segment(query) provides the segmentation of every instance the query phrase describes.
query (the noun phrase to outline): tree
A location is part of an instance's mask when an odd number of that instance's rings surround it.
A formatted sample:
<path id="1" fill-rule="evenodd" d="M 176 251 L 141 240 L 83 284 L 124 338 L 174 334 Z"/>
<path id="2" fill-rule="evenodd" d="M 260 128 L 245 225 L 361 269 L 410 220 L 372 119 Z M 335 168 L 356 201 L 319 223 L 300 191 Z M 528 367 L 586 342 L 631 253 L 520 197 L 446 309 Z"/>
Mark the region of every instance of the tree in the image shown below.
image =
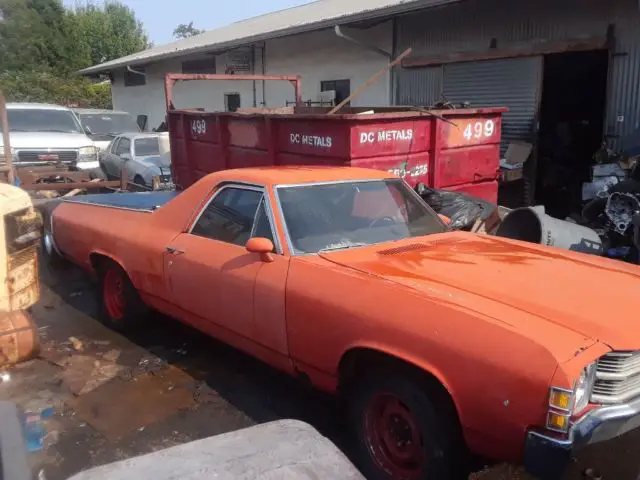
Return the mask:
<path id="1" fill-rule="evenodd" d="M 135 14 L 130 8 L 116 1 L 107 1 L 101 7 L 90 3 L 72 10 L 68 27 L 68 35 L 74 39 L 78 53 L 83 59 L 83 63 L 87 66 L 94 65 L 142 51 L 150 46 L 148 38 L 140 21 L 136 19 Z"/>
<path id="2" fill-rule="evenodd" d="M 188 38 L 205 32 L 202 30 L 195 28 L 193 22 L 189 22 L 189 24 L 181 24 L 177 26 L 173 33 L 173 36 L 178 39 L 183 39 Z"/>
<path id="3" fill-rule="evenodd" d="M 74 9 L 65 9 L 61 0 L 0 0 L 0 87 L 9 101 L 33 101 L 101 107 L 108 107 L 111 102 L 111 89 L 108 83 L 96 84 L 76 75 L 77 70 L 110 60 L 135 53 L 149 47 L 147 35 L 131 9 L 114 0 L 108 0 L 100 6 L 89 3 Z"/>
<path id="4" fill-rule="evenodd" d="M 68 69 L 72 55 L 72 47 L 66 35 L 66 12 L 60 0 L 0 0 L 0 14 L 2 18 L 0 25 L 0 68 L 4 71 L 9 71 L 43 69 L 53 69 L 59 71 L 64 71 Z"/>

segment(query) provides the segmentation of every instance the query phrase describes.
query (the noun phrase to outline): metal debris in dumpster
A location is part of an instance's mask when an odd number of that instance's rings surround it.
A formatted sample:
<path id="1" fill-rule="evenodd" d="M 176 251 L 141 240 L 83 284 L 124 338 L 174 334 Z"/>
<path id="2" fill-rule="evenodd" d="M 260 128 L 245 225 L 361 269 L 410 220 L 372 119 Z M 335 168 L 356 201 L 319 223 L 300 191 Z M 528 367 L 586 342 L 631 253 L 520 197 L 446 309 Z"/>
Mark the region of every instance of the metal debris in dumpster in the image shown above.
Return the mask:
<path id="1" fill-rule="evenodd" d="M 174 82 L 193 79 L 188 75 L 168 74 L 166 78 L 168 117 L 172 156 L 173 177 L 178 188 L 186 188 L 209 173 L 225 169 L 278 165 L 315 165 L 364 167 L 389 171 L 402 177 L 412 186 L 422 183 L 430 187 L 461 191 L 493 203 L 497 203 L 497 181 L 499 170 L 502 115 L 506 108 L 427 110 L 408 107 L 362 108 L 345 108 L 337 115 L 326 115 L 329 109 L 298 106 L 276 110 L 249 109 L 247 113 L 209 112 L 175 109 L 172 96 Z M 196 75 L 193 80 L 218 79 L 216 75 Z M 292 78 L 277 78 L 292 82 Z"/>

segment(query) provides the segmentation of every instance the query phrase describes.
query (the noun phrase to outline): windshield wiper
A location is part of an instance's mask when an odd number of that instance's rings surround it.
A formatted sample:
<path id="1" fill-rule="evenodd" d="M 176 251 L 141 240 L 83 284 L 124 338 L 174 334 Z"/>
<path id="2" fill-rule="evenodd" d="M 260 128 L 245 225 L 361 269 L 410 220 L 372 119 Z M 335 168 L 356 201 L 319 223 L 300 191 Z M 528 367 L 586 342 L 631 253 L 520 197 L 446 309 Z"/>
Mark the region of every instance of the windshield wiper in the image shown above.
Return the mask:
<path id="1" fill-rule="evenodd" d="M 365 246 L 370 245 L 366 243 L 348 243 L 350 244 L 345 244 L 330 246 L 324 248 L 318 251 L 320 252 L 317 253 L 321 253 L 339 250 Z"/>

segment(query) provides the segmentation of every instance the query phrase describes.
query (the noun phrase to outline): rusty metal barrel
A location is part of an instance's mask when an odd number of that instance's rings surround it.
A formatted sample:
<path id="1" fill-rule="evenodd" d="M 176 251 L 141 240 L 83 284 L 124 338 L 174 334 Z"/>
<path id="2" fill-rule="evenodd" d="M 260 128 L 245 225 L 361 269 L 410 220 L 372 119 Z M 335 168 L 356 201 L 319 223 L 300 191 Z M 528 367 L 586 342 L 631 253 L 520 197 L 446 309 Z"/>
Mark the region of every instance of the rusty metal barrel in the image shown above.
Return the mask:
<path id="1" fill-rule="evenodd" d="M 6 367 L 26 360 L 35 355 L 38 351 L 39 346 L 37 329 L 28 312 L 24 311 L 13 311 L 11 312 L 0 312 L 0 368 Z"/>

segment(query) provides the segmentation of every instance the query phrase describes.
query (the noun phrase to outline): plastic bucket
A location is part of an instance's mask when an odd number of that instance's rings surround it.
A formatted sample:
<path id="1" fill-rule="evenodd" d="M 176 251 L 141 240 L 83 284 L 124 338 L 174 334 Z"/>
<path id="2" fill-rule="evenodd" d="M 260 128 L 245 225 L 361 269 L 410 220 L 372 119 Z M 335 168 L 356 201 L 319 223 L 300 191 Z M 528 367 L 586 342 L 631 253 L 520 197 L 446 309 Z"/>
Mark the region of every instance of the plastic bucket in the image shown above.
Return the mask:
<path id="1" fill-rule="evenodd" d="M 597 255 L 601 255 L 603 250 L 602 242 L 598 234 L 593 230 L 586 227 L 552 217 L 545 213 L 544 207 L 532 207 L 515 209 L 505 216 L 495 235 L 501 237 L 565 249 L 573 251 Z"/>

